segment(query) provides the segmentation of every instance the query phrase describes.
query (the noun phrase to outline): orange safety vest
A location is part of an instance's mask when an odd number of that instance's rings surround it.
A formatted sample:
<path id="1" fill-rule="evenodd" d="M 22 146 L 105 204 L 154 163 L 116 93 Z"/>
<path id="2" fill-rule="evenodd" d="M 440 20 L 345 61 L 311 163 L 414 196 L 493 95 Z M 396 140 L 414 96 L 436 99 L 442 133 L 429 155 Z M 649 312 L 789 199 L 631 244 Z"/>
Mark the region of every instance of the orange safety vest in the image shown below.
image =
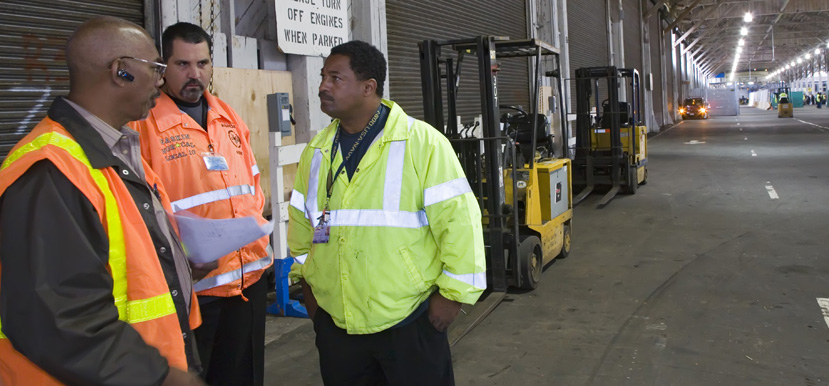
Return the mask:
<path id="1" fill-rule="evenodd" d="M 146 343 L 156 348 L 168 361 L 169 365 L 186 371 L 188 367 L 184 343 L 173 300 L 149 232 L 125 184 L 113 168 L 97 169 L 92 168 L 83 149 L 61 125 L 47 117 L 36 126 L 33 131 L 17 144 L 0 168 L 0 195 L 36 162 L 46 159 L 53 163 L 86 197 L 95 207 L 109 239 L 109 270 L 113 277 L 113 293 L 120 320 L 129 323 L 141 336 Z M 0 385 L 60 385 L 60 383 L 13 348 L 9 340 L 0 331 Z M 197 300 L 193 294 L 189 322 L 193 329 L 201 323 Z M 159 182 L 158 178 L 145 163 L 146 180 L 151 184 Z M 169 198 L 160 190 L 162 202 L 169 207 Z"/>
<path id="2" fill-rule="evenodd" d="M 209 93 L 204 94 L 209 108 L 205 130 L 187 114 L 181 111 L 169 96 L 163 93 L 147 119 L 129 123 L 131 127 L 140 133 L 142 155 L 162 180 L 171 199 L 174 212 L 185 210 L 201 217 L 215 219 L 223 219 L 252 216 L 261 224 L 267 223 L 262 215 L 265 199 L 260 186 L 260 174 L 250 143 L 250 134 L 247 126 L 231 107 Z M 199 295 L 228 297 L 240 295 L 243 289 L 258 281 L 266 268 L 272 264 L 272 254 L 268 252 L 269 240 L 267 235 L 219 259 L 219 266 L 194 285 Z M 224 171 L 208 170 L 203 156 L 210 153 L 223 156 L 226 160 L 229 169 Z"/>

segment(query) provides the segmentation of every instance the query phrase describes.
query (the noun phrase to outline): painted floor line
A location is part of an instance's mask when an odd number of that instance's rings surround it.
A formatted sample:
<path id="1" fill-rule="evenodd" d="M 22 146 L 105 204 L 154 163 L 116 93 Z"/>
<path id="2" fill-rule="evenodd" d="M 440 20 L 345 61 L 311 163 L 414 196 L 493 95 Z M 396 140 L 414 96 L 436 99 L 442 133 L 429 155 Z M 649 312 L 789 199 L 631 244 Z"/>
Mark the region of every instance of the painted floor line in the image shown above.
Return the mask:
<path id="1" fill-rule="evenodd" d="M 751 150 L 751 155 L 754 157 L 758 156 L 757 155 L 755 151 L 753 150 Z"/>
<path id="2" fill-rule="evenodd" d="M 662 130 L 652 137 L 649 138 L 649 140 L 652 140 L 666 132 L 683 123 L 685 121 L 681 121 L 671 126 L 666 128 L 667 129 Z"/>
<path id="3" fill-rule="evenodd" d="M 766 183 L 767 184 L 765 187 L 771 199 L 774 200 L 779 199 L 779 196 L 768 180 Z"/>
<path id="4" fill-rule="evenodd" d="M 828 327 L 829 325 L 829 299 L 825 298 L 817 298 L 817 301 L 822 311 L 822 313 L 824 317 L 824 319 L 827 324 Z"/>
<path id="5" fill-rule="evenodd" d="M 819 125 L 809 122 L 798 119 L 797 119 L 799 122 L 817 127 L 820 130 L 825 132 L 825 131 L 829 130 L 829 127 L 827 127 Z"/>

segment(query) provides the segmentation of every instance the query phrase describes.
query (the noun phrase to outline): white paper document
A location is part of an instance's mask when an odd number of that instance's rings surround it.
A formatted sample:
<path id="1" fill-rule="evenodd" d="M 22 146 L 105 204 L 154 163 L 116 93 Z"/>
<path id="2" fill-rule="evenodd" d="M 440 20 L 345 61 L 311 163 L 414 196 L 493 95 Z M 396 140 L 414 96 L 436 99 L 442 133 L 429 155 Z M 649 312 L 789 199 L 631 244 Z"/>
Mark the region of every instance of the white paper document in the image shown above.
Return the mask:
<path id="1" fill-rule="evenodd" d="M 247 217 L 228 219 L 208 219 L 199 217 L 187 212 L 183 214 L 175 214 L 181 238 L 188 258 L 191 262 L 199 264 L 211 262 L 256 240 L 273 232 L 275 222 L 271 221 L 260 226 L 253 217 Z"/>

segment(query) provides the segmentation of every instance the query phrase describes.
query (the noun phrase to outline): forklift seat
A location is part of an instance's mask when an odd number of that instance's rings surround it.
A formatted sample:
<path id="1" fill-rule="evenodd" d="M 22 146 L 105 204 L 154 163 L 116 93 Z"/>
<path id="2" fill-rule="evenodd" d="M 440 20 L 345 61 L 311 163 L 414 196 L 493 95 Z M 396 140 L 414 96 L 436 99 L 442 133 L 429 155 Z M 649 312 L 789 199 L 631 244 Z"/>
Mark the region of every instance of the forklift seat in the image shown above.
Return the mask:
<path id="1" fill-rule="evenodd" d="M 514 131 L 514 138 L 524 158 L 527 163 L 533 157 L 535 152 L 531 145 L 533 130 L 533 115 L 528 114 L 526 115 L 520 115 L 510 122 L 510 125 Z M 552 152 L 552 147 L 547 145 L 552 143 L 552 135 L 548 132 L 549 122 L 546 116 L 542 114 L 536 114 L 538 118 L 537 126 L 535 127 L 536 137 L 536 146 L 542 145 L 546 147 Z"/>
<path id="2" fill-rule="evenodd" d="M 632 124 L 631 120 L 632 118 L 632 112 L 631 105 L 626 102 L 619 102 L 619 107 L 617 111 L 619 112 L 619 117 L 620 127 L 624 127 Z M 603 103 L 603 114 L 601 118 L 601 128 L 611 128 L 611 120 L 612 114 L 609 103 Z"/>

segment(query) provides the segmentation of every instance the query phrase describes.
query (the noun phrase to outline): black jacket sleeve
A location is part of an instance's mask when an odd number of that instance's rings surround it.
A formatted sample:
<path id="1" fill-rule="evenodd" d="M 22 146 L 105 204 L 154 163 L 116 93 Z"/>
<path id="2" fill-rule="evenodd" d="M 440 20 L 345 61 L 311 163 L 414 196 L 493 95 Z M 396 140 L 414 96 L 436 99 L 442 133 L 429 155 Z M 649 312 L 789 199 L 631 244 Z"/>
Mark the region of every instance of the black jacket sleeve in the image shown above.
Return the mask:
<path id="1" fill-rule="evenodd" d="M 39 161 L 5 191 L 0 201 L 0 261 L 2 268 L 0 279 L 0 318 L 3 332 L 16 350 L 60 381 L 69 385 L 159 385 L 170 370 L 167 361 L 154 347 L 146 344 L 134 328 L 119 320 L 112 293 L 113 281 L 107 269 L 108 253 L 108 238 L 95 209 L 89 200 L 49 161 Z"/>

